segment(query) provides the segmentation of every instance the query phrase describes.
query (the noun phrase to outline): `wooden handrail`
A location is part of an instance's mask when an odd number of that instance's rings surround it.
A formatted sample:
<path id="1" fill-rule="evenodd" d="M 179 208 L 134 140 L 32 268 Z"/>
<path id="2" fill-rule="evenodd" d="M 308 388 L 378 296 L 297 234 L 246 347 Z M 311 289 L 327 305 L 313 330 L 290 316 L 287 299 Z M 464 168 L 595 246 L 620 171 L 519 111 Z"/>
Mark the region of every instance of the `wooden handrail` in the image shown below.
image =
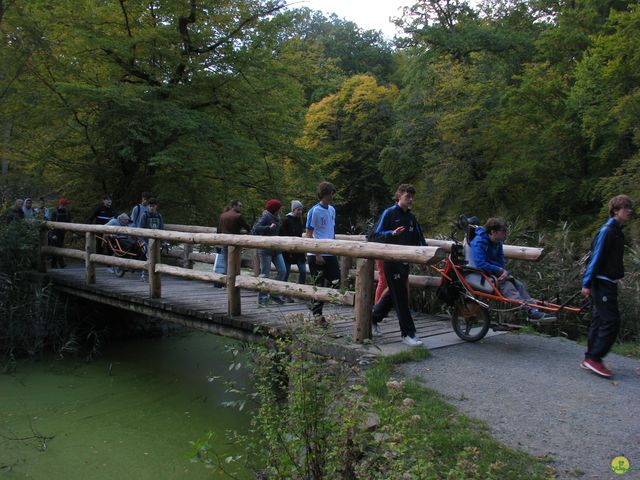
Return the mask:
<path id="1" fill-rule="evenodd" d="M 271 236 L 189 233 L 162 230 L 96 225 L 76 224 L 61 222 L 42 222 L 46 227 L 55 229 L 79 232 L 90 232 L 114 235 L 115 234 L 193 244 L 233 246 L 247 248 L 256 248 L 299 253 L 330 254 L 355 258 L 365 258 L 424 264 L 431 264 L 444 257 L 444 253 L 439 247 L 415 247 L 345 240 L 321 240 L 306 238 Z"/>

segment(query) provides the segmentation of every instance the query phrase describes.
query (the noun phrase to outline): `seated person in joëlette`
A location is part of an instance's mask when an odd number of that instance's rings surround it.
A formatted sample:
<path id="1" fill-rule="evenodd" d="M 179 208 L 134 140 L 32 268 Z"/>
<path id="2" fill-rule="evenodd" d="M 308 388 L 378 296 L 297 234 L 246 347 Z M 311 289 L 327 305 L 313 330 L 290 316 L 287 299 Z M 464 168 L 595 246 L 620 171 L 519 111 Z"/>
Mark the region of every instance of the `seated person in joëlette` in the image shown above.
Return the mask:
<path id="1" fill-rule="evenodd" d="M 471 258 L 467 258 L 470 267 L 476 268 L 496 277 L 500 291 L 506 298 L 524 301 L 531 304 L 537 302 L 531 296 L 523 283 L 512 276 L 506 269 L 503 248 L 503 243 L 506 239 L 508 233 L 506 221 L 500 218 L 490 218 L 483 227 L 476 227 L 475 235 L 471 241 L 470 246 Z M 538 322 L 543 321 L 552 321 L 556 319 L 553 315 L 547 314 L 534 307 L 528 307 L 527 313 L 530 320 Z"/>
<path id="2" fill-rule="evenodd" d="M 117 239 L 122 249 L 126 252 L 135 253 L 136 257 L 141 257 L 143 254 L 135 238 L 131 236 L 119 234 L 108 235 L 112 239 Z M 125 213 L 123 213 L 108 221 L 104 226 L 112 226 L 125 227 L 130 226 L 130 217 Z M 112 248 L 115 246 L 111 243 Z"/>

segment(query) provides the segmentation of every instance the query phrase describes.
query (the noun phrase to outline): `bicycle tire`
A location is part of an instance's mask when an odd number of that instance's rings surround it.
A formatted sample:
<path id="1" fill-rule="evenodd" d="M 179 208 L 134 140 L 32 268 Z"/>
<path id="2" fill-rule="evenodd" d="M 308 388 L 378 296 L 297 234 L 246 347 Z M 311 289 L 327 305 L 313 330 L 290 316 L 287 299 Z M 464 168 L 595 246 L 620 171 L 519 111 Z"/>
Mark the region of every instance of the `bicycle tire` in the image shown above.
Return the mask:
<path id="1" fill-rule="evenodd" d="M 485 337 L 490 327 L 490 316 L 488 310 L 474 301 L 462 298 L 458 298 L 453 305 L 451 312 L 451 320 L 454 331 L 458 337 L 467 342 L 477 342 Z"/>

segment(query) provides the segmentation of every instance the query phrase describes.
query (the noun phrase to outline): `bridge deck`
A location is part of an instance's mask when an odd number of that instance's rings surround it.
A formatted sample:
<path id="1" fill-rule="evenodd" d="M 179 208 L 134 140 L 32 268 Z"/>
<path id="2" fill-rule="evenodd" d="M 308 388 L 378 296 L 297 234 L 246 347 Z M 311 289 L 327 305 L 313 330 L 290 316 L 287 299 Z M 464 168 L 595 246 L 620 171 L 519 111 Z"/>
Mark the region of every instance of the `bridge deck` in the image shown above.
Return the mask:
<path id="1" fill-rule="evenodd" d="M 141 281 L 139 273 L 127 273 L 121 278 L 117 278 L 104 267 L 96 268 L 96 284 L 86 285 L 84 266 L 69 265 L 65 270 L 50 270 L 48 274 L 58 290 L 71 295 L 174 322 L 222 335 L 245 340 L 256 340 L 254 332 L 257 326 L 265 326 L 277 332 L 282 331 L 291 323 L 301 324 L 312 319 L 306 302 L 298 300 L 290 304 L 261 306 L 257 305 L 257 292 L 242 290 L 242 316 L 228 317 L 226 290 L 215 288 L 211 283 L 162 275 L 162 299 L 150 299 L 148 284 Z M 352 340 L 354 313 L 352 308 L 325 303 L 324 313 L 330 323 L 325 339 L 323 351 L 334 356 L 354 360 L 363 355 L 388 355 L 407 348 L 402 344 L 398 323 L 393 313 L 380 325 L 385 336 L 373 340 L 373 346 L 356 344 Z M 429 348 L 436 348 L 460 342 L 451 329 L 450 323 L 446 317 L 419 314 L 414 317 L 418 334 Z"/>

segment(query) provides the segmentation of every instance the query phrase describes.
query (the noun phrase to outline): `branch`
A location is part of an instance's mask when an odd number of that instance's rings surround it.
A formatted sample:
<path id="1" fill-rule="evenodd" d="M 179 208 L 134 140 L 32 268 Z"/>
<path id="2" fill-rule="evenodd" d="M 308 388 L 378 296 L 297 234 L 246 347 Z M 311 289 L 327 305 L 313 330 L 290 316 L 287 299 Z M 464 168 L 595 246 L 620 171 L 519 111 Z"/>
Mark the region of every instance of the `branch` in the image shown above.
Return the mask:
<path id="1" fill-rule="evenodd" d="M 190 52 L 197 53 L 205 53 L 212 52 L 233 38 L 247 25 L 264 16 L 269 15 L 285 7 L 287 5 L 280 5 L 264 11 L 256 13 L 256 14 L 245 19 L 239 25 L 226 35 L 214 43 L 206 47 L 197 49 L 193 48 Z"/>
<path id="2" fill-rule="evenodd" d="M 128 63 L 115 54 L 113 50 L 109 48 L 103 48 L 102 51 L 114 60 L 116 64 L 122 68 L 128 73 L 132 76 L 140 79 L 145 81 L 150 85 L 155 86 L 159 86 L 163 85 L 146 72 L 136 67 L 133 62 Z"/>

